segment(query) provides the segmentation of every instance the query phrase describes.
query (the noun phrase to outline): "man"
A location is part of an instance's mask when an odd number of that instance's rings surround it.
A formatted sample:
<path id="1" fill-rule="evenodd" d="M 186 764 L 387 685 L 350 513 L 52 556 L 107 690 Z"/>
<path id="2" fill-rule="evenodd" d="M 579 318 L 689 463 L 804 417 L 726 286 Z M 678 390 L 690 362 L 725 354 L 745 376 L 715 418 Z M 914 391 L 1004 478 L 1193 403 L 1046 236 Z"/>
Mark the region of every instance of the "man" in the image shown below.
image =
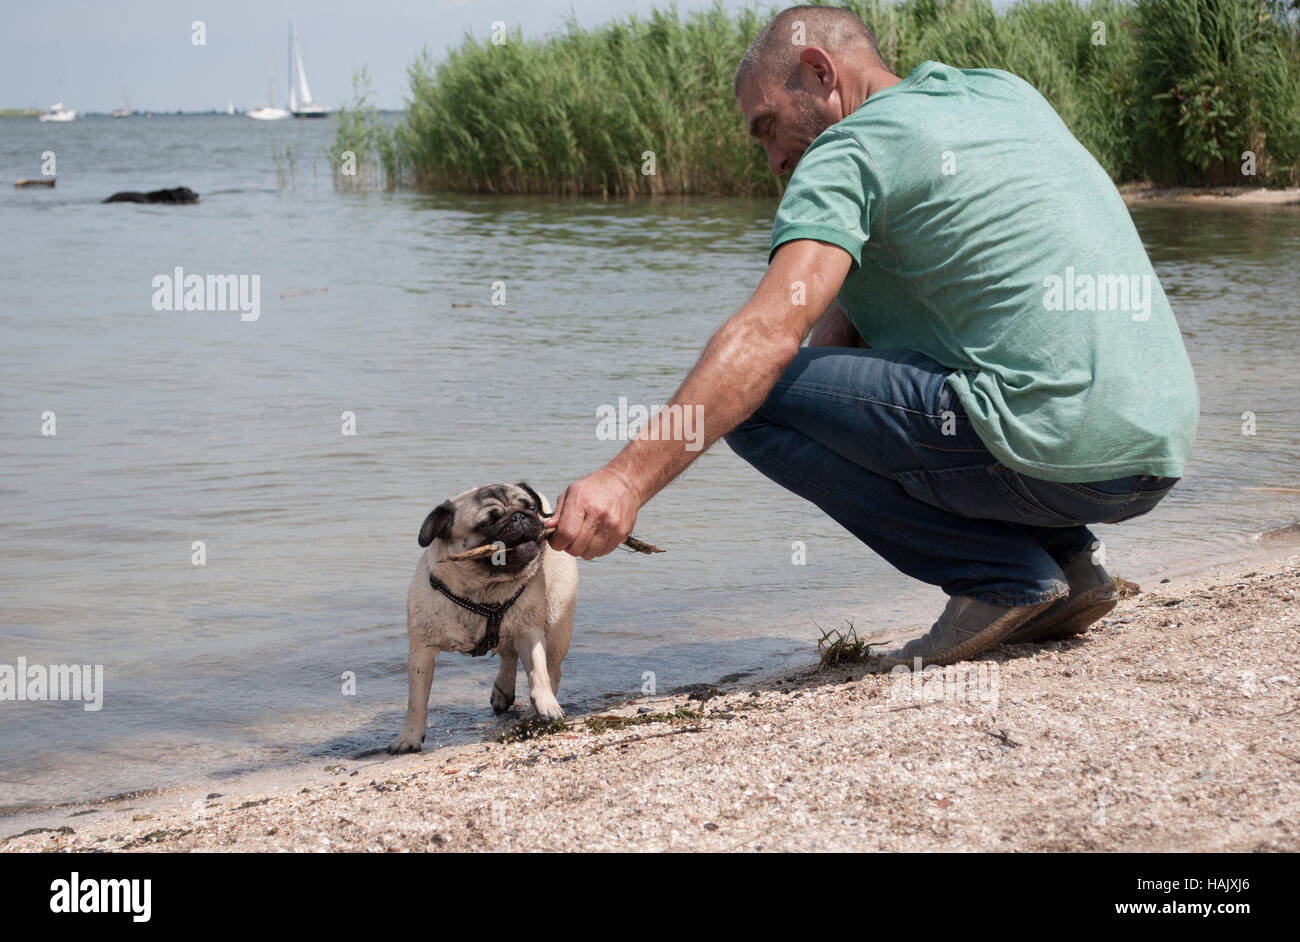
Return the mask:
<path id="1" fill-rule="evenodd" d="M 703 404 L 705 445 L 725 435 L 732 449 L 774 481 L 815 503 L 899 570 L 944 589 L 952 598 L 928 634 L 887 655 L 886 664 L 945 664 L 974 656 L 994 645 L 1075 635 L 1115 606 L 1115 588 L 1102 567 L 1089 523 L 1115 523 L 1149 512 L 1181 477 L 1198 417 L 1198 394 L 1178 327 L 1126 209 L 1107 175 L 1030 85 L 1001 70 L 959 70 L 927 61 L 900 80 L 881 61 L 872 32 L 847 10 L 795 6 L 764 27 L 740 63 L 734 87 L 739 105 L 776 175 L 794 171 L 774 221 L 769 268 L 750 301 L 715 334 L 669 406 Z M 691 462 L 667 408 L 605 468 L 572 483 L 556 504 L 554 547 L 588 559 L 610 552 L 631 531 L 638 509 Z"/>

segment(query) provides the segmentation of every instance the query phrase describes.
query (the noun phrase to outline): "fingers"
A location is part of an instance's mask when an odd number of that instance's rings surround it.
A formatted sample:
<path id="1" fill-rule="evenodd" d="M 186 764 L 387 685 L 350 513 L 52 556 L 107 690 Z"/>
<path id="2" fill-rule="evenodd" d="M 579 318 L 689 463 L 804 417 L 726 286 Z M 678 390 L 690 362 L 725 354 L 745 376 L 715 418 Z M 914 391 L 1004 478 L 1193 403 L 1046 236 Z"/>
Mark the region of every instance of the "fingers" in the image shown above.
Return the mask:
<path id="1" fill-rule="evenodd" d="M 556 511 L 548 525 L 553 525 L 556 529 L 550 540 L 550 544 L 553 549 L 569 552 L 574 555 L 579 555 L 573 548 L 575 540 L 581 536 L 584 516 L 583 508 L 579 502 L 567 500 L 570 492 L 566 489 L 557 502 Z"/>
<path id="2" fill-rule="evenodd" d="M 584 529 L 588 535 L 588 541 L 579 548 L 575 547 L 570 551 L 587 559 L 592 559 L 609 554 L 619 547 L 630 531 L 632 527 L 621 525 L 612 520 L 601 520 L 600 518 L 586 517 Z"/>
<path id="3" fill-rule="evenodd" d="M 582 518 L 576 533 L 567 550 L 573 555 L 589 560 L 594 558 L 592 551 L 595 538 L 601 527 L 599 517 L 591 512 L 584 505 Z"/>
<path id="4" fill-rule="evenodd" d="M 612 535 L 605 535 L 600 541 L 593 553 L 594 558 L 610 553 L 620 545 L 623 539 L 614 534 Z"/>
<path id="5" fill-rule="evenodd" d="M 556 503 L 549 515 L 542 519 L 543 526 L 548 528 L 555 527 L 564 507 L 568 490 L 566 489 L 557 499 Z"/>
<path id="6" fill-rule="evenodd" d="M 598 479 L 594 475 L 571 484 L 557 499 L 556 508 L 552 515 L 544 521 L 545 526 L 556 528 L 550 539 L 551 548 L 589 560 L 608 554 L 618 547 L 630 532 L 636 516 L 635 508 L 625 507 L 626 500 L 617 487 L 611 489 L 608 482 Z"/>
<path id="7" fill-rule="evenodd" d="M 569 551 L 574 555 L 589 561 L 593 559 L 599 554 L 591 551 L 598 538 L 599 528 L 593 523 L 585 518 L 583 531 L 571 546 Z"/>

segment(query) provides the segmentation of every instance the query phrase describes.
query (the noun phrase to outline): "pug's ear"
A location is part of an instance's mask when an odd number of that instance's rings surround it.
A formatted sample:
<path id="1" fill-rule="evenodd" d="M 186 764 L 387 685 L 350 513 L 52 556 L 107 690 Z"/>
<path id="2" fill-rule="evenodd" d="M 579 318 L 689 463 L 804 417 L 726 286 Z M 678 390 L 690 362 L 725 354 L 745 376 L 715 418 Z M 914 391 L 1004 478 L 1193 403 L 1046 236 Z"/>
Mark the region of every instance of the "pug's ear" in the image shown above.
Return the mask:
<path id="1" fill-rule="evenodd" d="M 418 542 L 421 547 L 427 547 L 436 539 L 446 539 L 450 534 L 454 513 L 453 507 L 450 501 L 445 501 L 428 514 L 424 521 L 419 534 Z"/>
<path id="2" fill-rule="evenodd" d="M 549 515 L 552 511 L 551 507 L 541 495 L 526 482 L 517 482 L 516 486 L 524 490 L 533 500 L 539 513 L 544 516 Z"/>

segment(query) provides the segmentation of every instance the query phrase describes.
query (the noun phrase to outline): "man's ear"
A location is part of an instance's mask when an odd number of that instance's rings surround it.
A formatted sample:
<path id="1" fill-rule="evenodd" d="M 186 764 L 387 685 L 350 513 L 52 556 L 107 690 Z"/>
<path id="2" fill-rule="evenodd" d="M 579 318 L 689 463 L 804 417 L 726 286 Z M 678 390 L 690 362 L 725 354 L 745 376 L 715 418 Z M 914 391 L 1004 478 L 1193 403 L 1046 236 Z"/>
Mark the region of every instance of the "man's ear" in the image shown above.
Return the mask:
<path id="1" fill-rule="evenodd" d="M 835 86 L 837 75 L 836 65 L 827 52 L 816 46 L 805 46 L 800 53 L 800 63 L 809 68 L 816 78 L 818 87 L 828 94 Z"/>
<path id="2" fill-rule="evenodd" d="M 546 515 L 550 513 L 550 507 L 538 492 L 525 482 L 517 482 L 516 486 L 524 490 L 533 500 L 539 514 Z"/>
<path id="3" fill-rule="evenodd" d="M 450 534 L 454 513 L 453 507 L 450 501 L 445 501 L 429 513 L 424 521 L 419 534 L 418 540 L 420 547 L 427 547 L 436 539 L 446 539 Z"/>

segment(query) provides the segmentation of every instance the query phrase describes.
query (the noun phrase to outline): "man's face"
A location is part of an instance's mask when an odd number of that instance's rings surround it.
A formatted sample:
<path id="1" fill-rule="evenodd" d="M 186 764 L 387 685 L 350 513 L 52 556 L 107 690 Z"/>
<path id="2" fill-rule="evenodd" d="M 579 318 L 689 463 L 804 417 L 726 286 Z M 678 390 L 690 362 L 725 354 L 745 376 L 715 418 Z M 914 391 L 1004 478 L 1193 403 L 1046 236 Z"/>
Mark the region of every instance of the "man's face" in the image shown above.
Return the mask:
<path id="1" fill-rule="evenodd" d="M 741 87 L 738 102 L 752 135 L 765 149 L 772 173 L 781 175 L 791 172 L 813 140 L 837 120 L 827 100 L 802 88 L 791 90 L 784 87 L 781 83 L 758 77 L 750 77 Z"/>

